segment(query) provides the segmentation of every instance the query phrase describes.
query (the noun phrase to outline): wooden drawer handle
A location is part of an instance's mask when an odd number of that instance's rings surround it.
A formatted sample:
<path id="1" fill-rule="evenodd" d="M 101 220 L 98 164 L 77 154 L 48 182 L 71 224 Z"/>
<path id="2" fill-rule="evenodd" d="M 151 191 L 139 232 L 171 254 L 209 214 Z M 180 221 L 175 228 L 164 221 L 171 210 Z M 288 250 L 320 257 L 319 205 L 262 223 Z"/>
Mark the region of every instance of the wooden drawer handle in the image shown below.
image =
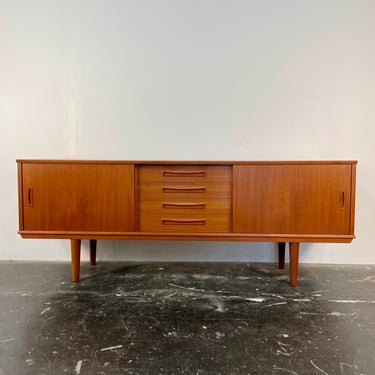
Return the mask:
<path id="1" fill-rule="evenodd" d="M 166 177 L 181 176 L 190 177 L 188 176 L 205 177 L 206 175 L 206 171 L 188 171 L 170 170 L 163 170 L 162 173 L 162 175 Z"/>
<path id="2" fill-rule="evenodd" d="M 179 224 L 186 225 L 205 225 L 206 221 L 205 219 L 162 219 L 162 224 L 165 225 L 174 225 Z"/>
<path id="3" fill-rule="evenodd" d="M 206 203 L 162 203 L 162 207 L 165 208 L 201 208 L 201 209 L 205 208 Z"/>
<path id="4" fill-rule="evenodd" d="M 180 193 L 189 192 L 193 192 L 191 193 L 198 192 L 204 192 L 206 191 L 206 187 L 162 187 L 163 192 L 182 192 Z"/>

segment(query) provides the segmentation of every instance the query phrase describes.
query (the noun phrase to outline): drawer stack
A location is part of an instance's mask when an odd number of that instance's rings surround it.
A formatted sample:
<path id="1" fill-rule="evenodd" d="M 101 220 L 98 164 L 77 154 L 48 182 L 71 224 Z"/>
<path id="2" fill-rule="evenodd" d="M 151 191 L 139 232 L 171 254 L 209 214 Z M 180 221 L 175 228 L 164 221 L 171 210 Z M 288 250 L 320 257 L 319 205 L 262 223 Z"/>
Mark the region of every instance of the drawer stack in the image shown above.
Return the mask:
<path id="1" fill-rule="evenodd" d="M 138 231 L 186 233 L 199 232 L 231 232 L 231 207 L 232 167 L 223 165 L 216 166 L 204 165 L 142 165 L 137 167 L 137 205 L 138 209 L 137 214 Z"/>

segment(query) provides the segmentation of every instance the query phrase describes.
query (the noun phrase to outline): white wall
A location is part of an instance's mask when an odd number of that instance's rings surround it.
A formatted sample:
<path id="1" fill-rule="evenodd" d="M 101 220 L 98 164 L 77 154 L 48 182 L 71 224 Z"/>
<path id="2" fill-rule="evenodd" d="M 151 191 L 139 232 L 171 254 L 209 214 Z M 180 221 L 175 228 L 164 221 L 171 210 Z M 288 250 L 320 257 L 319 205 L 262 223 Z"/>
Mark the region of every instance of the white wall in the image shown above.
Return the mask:
<path id="1" fill-rule="evenodd" d="M 375 2 L 371 0 L 252 0 L 79 0 L 0 0 L 0 192 L 2 199 L 0 215 L 0 259 L 69 259 L 69 242 L 60 240 L 21 240 L 17 234 L 17 211 L 16 158 L 160 159 L 221 160 L 358 159 L 356 233 L 358 238 L 350 244 L 311 244 L 302 246 L 301 262 L 352 263 L 375 263 L 375 253 L 372 238 L 375 227 L 375 125 Z M 164 260 L 240 260 L 275 261 L 275 244 L 238 243 L 117 242 L 99 242 L 99 259 Z"/>

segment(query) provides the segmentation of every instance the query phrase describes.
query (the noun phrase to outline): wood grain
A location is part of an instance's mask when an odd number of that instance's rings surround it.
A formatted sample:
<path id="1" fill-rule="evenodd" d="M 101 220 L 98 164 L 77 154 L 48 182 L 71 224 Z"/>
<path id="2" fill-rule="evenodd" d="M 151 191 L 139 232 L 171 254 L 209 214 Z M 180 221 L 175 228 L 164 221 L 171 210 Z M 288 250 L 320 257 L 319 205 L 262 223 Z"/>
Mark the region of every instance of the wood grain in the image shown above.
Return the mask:
<path id="1" fill-rule="evenodd" d="M 231 205 L 232 171 L 230 166 L 189 166 L 173 165 L 151 165 L 137 167 L 137 205 L 138 209 L 137 218 L 137 227 L 139 231 L 186 232 L 231 232 Z"/>
<path id="2" fill-rule="evenodd" d="M 134 167 L 125 165 L 68 164 L 64 163 L 44 164 L 24 163 L 22 167 L 23 211 L 23 230 L 52 230 L 67 231 L 71 230 L 86 231 L 129 231 L 134 230 Z M 33 200 L 32 205 L 28 204 L 28 189 L 32 189 Z"/>
<path id="3" fill-rule="evenodd" d="M 271 241 L 279 243 L 279 266 L 284 268 L 285 243 L 289 241 L 290 267 L 290 285 L 297 286 L 299 247 L 300 242 L 351 242 L 354 237 L 356 172 L 356 161 L 277 161 L 249 162 L 159 161 L 29 160 L 19 159 L 18 167 L 19 232 L 23 238 L 63 238 L 71 240 L 72 280 L 79 281 L 81 240 L 86 239 L 90 240 L 90 262 L 96 264 L 96 240 L 101 239 L 211 241 Z"/>
<path id="4" fill-rule="evenodd" d="M 72 278 L 72 282 L 78 282 L 80 279 L 80 267 L 81 247 L 81 240 L 77 239 L 72 239 L 71 242 L 71 258 Z"/>
<path id="5" fill-rule="evenodd" d="M 351 204 L 352 200 L 351 183 L 352 174 L 351 165 L 238 165 L 234 167 L 233 218 L 233 226 L 234 232 L 256 233 L 332 234 L 351 234 L 350 217 L 352 208 Z"/>

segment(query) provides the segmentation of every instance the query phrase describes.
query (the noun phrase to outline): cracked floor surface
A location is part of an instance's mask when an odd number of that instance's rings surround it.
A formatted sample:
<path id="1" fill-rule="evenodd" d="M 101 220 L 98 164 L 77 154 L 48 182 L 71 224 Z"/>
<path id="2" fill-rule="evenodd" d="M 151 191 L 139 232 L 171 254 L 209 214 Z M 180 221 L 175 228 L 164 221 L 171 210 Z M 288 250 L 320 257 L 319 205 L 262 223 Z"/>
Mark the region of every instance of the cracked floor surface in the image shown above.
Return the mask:
<path id="1" fill-rule="evenodd" d="M 220 263 L 131 263 L 127 262 L 99 263 L 95 268 L 83 263 L 81 267 L 81 283 L 75 284 L 70 283 L 70 264 L 63 263 L 0 262 L 0 375 L 37 374 L 205 374 L 310 374 L 370 375 L 375 373 L 375 266 L 300 265 L 298 288 L 289 287 L 287 270 L 282 271 L 272 264 Z"/>

